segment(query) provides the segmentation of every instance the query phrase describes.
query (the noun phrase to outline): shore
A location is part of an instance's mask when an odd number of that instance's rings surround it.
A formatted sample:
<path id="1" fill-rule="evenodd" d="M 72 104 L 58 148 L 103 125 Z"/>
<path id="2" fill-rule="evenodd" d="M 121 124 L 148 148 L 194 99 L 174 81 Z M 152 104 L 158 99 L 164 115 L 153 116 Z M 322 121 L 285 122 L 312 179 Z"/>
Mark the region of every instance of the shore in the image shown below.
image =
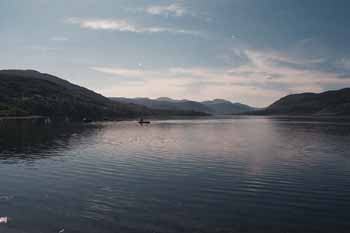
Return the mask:
<path id="1" fill-rule="evenodd" d="M 23 120 L 38 119 L 44 119 L 48 117 L 42 116 L 38 116 L 32 115 L 34 116 L 8 116 L 0 117 L 0 120 Z"/>

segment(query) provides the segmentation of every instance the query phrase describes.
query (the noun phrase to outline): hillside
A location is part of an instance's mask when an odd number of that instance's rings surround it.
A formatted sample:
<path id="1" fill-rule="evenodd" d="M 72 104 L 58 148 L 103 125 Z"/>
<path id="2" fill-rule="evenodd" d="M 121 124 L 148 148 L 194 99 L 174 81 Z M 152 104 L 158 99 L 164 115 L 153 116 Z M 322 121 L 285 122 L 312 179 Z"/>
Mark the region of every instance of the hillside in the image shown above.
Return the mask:
<path id="1" fill-rule="evenodd" d="M 294 94 L 286 96 L 277 101 L 262 111 L 257 111 L 256 114 L 273 115 L 350 115 L 350 88 L 346 88 L 340 90 L 323 92 L 318 94 L 314 93 L 310 93 Z"/>
<path id="2" fill-rule="evenodd" d="M 233 103 L 229 101 L 221 99 L 217 99 L 210 101 L 206 101 L 202 102 L 206 107 L 210 108 L 212 113 L 215 114 L 227 115 L 230 114 L 238 114 L 253 111 L 258 109 L 239 103 Z"/>
<path id="3" fill-rule="evenodd" d="M 165 97 L 161 97 L 156 99 L 142 98 L 111 98 L 112 100 L 124 103 L 131 103 L 145 106 L 152 109 L 177 110 L 193 111 L 204 112 L 210 114 L 221 115 L 228 114 L 226 115 L 233 114 L 238 114 L 242 113 L 257 110 L 249 106 L 238 103 L 233 103 L 229 101 L 225 100 L 217 99 L 210 101 L 199 102 L 188 100 L 178 100 L 172 99 Z"/>
<path id="4" fill-rule="evenodd" d="M 111 98 L 112 100 L 117 101 L 123 103 L 129 103 L 141 105 L 152 109 L 174 110 L 195 111 L 200 112 L 204 112 L 209 113 L 210 111 L 211 110 L 204 105 L 200 103 L 194 101 L 184 100 L 173 100 L 169 98 L 168 98 L 163 97 L 158 99 L 140 98 L 136 98 L 132 99 L 128 98 Z"/>
<path id="5" fill-rule="evenodd" d="M 2 70 L 0 73 L 0 116 L 22 116 L 37 115 L 55 117 L 67 117 L 73 120 L 80 120 L 84 118 L 89 118 L 93 120 L 124 118 L 154 115 L 191 115 L 199 113 L 179 111 L 162 111 L 152 110 L 140 105 L 120 103 L 109 99 L 88 89 L 79 86 L 54 76 L 31 70 Z"/>

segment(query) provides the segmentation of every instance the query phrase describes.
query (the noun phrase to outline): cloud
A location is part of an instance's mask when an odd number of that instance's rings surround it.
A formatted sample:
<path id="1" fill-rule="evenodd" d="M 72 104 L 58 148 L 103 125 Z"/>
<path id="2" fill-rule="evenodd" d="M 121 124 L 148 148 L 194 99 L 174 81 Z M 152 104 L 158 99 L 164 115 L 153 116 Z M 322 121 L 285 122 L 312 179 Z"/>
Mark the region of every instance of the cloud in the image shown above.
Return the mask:
<path id="1" fill-rule="evenodd" d="M 208 12 L 198 11 L 190 7 L 186 4 L 185 0 L 177 0 L 172 3 L 168 4 L 148 5 L 150 6 L 142 7 L 132 7 L 134 8 L 126 7 L 124 9 L 125 11 L 131 13 L 142 13 L 153 16 L 160 16 L 168 18 L 171 17 L 178 17 L 176 18 L 185 17 L 190 17 L 197 20 L 203 21 L 208 23 L 213 21 L 213 19 Z"/>
<path id="2" fill-rule="evenodd" d="M 143 79 L 147 77 L 151 77 L 156 73 L 150 71 L 146 72 L 140 69 L 132 69 L 120 68 L 102 67 L 89 67 L 89 69 L 99 72 L 107 74 L 119 76 L 124 77 L 140 78 Z"/>
<path id="3" fill-rule="evenodd" d="M 298 65 L 299 64 L 312 64 L 318 61 L 291 58 L 286 54 L 279 54 L 273 51 L 273 52 L 252 50 L 247 50 L 244 52 L 250 62 L 249 63 L 236 68 L 230 69 L 230 74 L 247 78 L 247 82 L 256 83 L 265 83 L 272 84 L 276 83 L 283 84 L 291 91 L 294 89 L 302 90 L 304 86 L 308 91 L 311 86 L 314 87 L 314 91 L 318 91 L 327 85 L 350 85 L 348 81 L 341 80 L 337 78 L 339 74 L 336 72 L 328 72 L 320 70 L 316 70 L 311 65 L 309 69 L 305 66 L 302 70 L 290 64 Z M 286 63 L 281 63 L 281 61 L 286 61 Z"/>
<path id="4" fill-rule="evenodd" d="M 263 51 L 245 50 L 244 53 L 255 65 L 260 66 L 263 64 L 269 64 L 269 66 L 273 65 L 284 66 L 291 66 L 295 67 L 300 66 L 304 66 L 306 67 L 315 64 L 319 64 L 324 62 L 327 60 L 324 58 L 313 58 L 295 57 L 291 56 L 288 54 L 275 51 L 271 50 Z"/>
<path id="5" fill-rule="evenodd" d="M 145 10 L 145 12 L 152 15 L 156 15 L 171 16 L 177 16 L 177 17 L 189 14 L 188 10 L 184 5 L 183 1 L 178 1 L 174 3 L 169 5 L 158 5 L 147 7 Z"/>
<path id="6" fill-rule="evenodd" d="M 132 69 L 117 67 L 98 67 L 89 67 L 89 69 L 111 75 L 114 75 L 126 78 L 137 78 L 147 80 L 151 79 L 156 80 L 156 79 L 175 80 L 183 79 L 184 80 L 194 80 L 203 79 L 207 80 L 214 79 L 222 71 L 218 70 L 214 70 L 194 67 L 195 68 L 171 67 L 173 68 L 151 70 L 142 68 Z M 221 75 L 225 75 L 222 72 Z"/>
<path id="7" fill-rule="evenodd" d="M 78 24 L 82 28 L 86 29 L 99 30 L 105 30 L 125 32 L 142 33 L 160 33 L 165 32 L 175 34 L 201 35 L 196 31 L 190 30 L 173 28 L 169 27 L 155 26 L 148 26 L 138 25 L 130 22 L 124 19 L 91 19 L 73 18 L 69 18 L 64 21 L 67 23 L 74 24 Z"/>

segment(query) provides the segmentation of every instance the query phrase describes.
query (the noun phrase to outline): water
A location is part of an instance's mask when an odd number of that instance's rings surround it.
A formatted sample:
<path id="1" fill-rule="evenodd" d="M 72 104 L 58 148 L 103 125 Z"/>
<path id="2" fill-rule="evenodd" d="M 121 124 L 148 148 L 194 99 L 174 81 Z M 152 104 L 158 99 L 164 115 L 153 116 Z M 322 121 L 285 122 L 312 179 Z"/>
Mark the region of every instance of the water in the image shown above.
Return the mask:
<path id="1" fill-rule="evenodd" d="M 274 232 L 278 233 L 311 232 L 350 232 L 350 123 L 330 120 L 253 118 L 241 117 L 231 119 L 213 119 L 154 121 L 150 126 L 141 126 L 133 122 L 102 123 L 85 125 L 73 125 L 66 127 L 47 127 L 17 122 L 15 126 L 4 124 L 0 127 L 0 216 L 8 216 L 11 221 L 6 224 L 0 224 L 0 233 L 41 233 L 58 232 L 64 229 L 64 233 L 167 232 Z"/>

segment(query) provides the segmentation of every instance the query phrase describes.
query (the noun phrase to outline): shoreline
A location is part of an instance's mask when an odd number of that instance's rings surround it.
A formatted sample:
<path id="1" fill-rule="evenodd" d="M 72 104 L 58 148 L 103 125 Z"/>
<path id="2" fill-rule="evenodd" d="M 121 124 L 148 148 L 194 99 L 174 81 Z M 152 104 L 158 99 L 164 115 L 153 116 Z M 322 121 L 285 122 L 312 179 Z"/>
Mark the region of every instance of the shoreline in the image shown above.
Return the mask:
<path id="1" fill-rule="evenodd" d="M 293 119 L 300 120 L 304 119 L 323 120 L 345 120 L 350 121 L 350 116 L 322 115 L 263 115 L 238 114 L 237 114 L 232 115 L 222 115 L 200 116 L 182 116 L 184 115 L 176 116 L 145 116 L 144 119 L 155 120 L 170 120 L 179 119 L 177 120 L 186 119 L 217 119 L 241 117 L 254 117 L 258 118 L 260 117 L 264 118 L 279 119 Z M 54 122 L 85 123 L 82 121 L 66 121 L 61 118 L 57 117 L 57 118 L 53 117 L 36 115 L 32 115 L 30 116 L 8 116 L 0 117 L 0 121 L 25 120 L 41 120 L 50 119 L 50 121 Z M 139 119 L 141 117 L 128 117 L 124 118 L 120 118 L 101 120 L 94 120 L 91 122 L 109 122 L 130 121 L 134 121 Z"/>
<path id="2" fill-rule="evenodd" d="M 38 119 L 44 119 L 49 117 L 41 116 L 33 115 L 31 116 L 0 116 L 0 120 L 19 120 L 24 119 L 22 120 Z"/>

